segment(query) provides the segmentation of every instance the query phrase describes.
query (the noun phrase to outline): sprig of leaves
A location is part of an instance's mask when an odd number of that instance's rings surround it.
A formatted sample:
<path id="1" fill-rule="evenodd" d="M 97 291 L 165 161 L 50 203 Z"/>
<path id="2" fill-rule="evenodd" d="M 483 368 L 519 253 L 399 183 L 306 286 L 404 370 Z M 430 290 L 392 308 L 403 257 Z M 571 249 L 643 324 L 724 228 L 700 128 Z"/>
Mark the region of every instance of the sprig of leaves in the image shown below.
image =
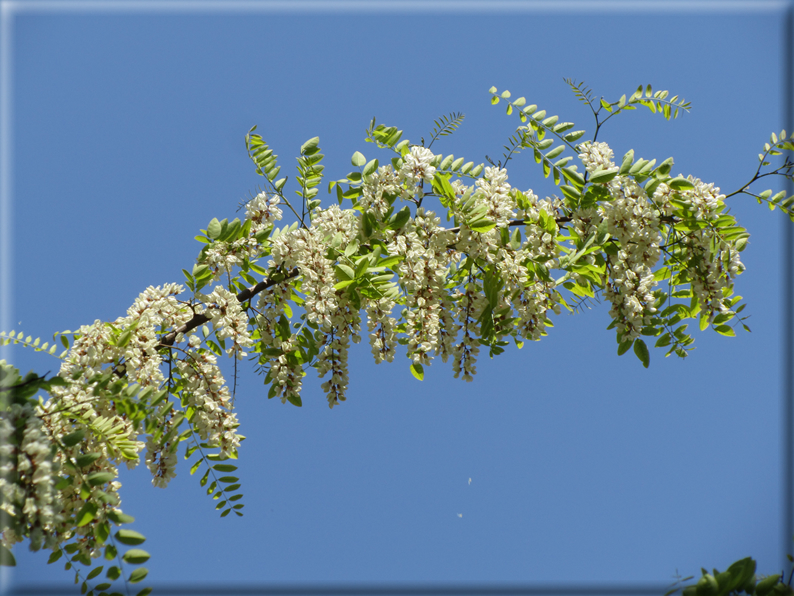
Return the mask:
<path id="1" fill-rule="evenodd" d="M 41 343 L 40 338 L 34 338 L 30 336 L 25 337 L 22 332 L 11 331 L 11 332 L 0 331 L 0 346 L 4 346 L 12 344 L 18 344 L 32 349 L 38 352 L 44 352 L 62 359 L 66 356 L 66 350 L 59 355 L 56 355 L 57 346 L 54 342 L 51 346 L 48 342 Z M 68 339 L 65 347 L 68 349 Z M 66 338 L 62 337 L 62 341 Z"/>
<path id="2" fill-rule="evenodd" d="M 198 471 L 203 464 L 207 467 L 199 482 L 201 487 L 209 485 L 206 490 L 207 494 L 215 500 L 219 500 L 215 508 L 221 511 L 220 517 L 225 517 L 233 511 L 238 517 L 244 516 L 240 510 L 245 506 L 241 503 L 236 503 L 244 496 L 238 492 L 241 485 L 238 477 L 225 475 L 219 477 L 216 473 L 228 474 L 237 470 L 236 465 L 224 462 L 231 459 L 218 453 L 204 453 L 204 450 L 217 448 L 215 446 L 205 442 L 200 442 L 191 429 L 189 437 L 193 440 L 186 448 L 184 459 L 189 460 L 194 453 L 198 454 L 197 459 L 191 464 L 190 471 L 191 476 Z"/>
<path id="3" fill-rule="evenodd" d="M 274 192 L 280 194 L 283 187 L 286 182 L 287 178 L 276 179 L 281 169 L 277 164 L 277 156 L 259 134 L 251 134 L 258 128 L 254 125 L 247 133 L 245 138 L 246 148 L 249 156 L 256 166 L 256 172 L 261 176 L 265 177 Z"/>
<path id="4" fill-rule="evenodd" d="M 428 150 L 439 137 L 448 136 L 454 133 L 456 129 L 460 126 L 466 116 L 458 112 L 453 112 L 448 115 L 442 117 L 434 121 L 435 126 L 431 134 L 430 141 L 427 146 Z"/>
<path id="5" fill-rule="evenodd" d="M 681 590 L 683 596 L 729 596 L 743 594 L 758 596 L 790 596 L 794 594 L 794 590 L 791 586 L 791 576 L 787 584 L 783 573 L 767 576 L 756 575 L 756 561 L 748 557 L 732 563 L 723 573 L 713 568 L 713 573 L 709 573 L 705 568 L 701 569 L 702 574 L 697 583 L 686 586 L 677 585 L 695 578 L 692 576 L 679 579 L 673 587 L 663 596 L 669 596 Z M 790 562 L 793 557 L 789 556 Z"/>

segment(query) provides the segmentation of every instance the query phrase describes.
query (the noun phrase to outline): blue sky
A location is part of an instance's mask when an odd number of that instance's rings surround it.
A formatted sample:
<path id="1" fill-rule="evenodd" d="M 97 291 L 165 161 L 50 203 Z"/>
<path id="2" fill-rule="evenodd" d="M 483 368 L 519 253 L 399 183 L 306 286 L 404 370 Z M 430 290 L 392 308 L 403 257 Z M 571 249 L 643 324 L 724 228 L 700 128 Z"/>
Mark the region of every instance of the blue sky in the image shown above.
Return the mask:
<path id="1" fill-rule="evenodd" d="M 48 340 L 53 332 L 120 316 L 144 287 L 182 280 L 201 246 L 192 239 L 213 218 L 236 217 L 238 203 L 257 191 L 259 180 L 244 150 L 244 135 L 255 123 L 289 174 L 302 142 L 319 135 L 329 180 L 345 176 L 354 150 L 376 158 L 363 133 L 371 118 L 402 128 L 413 142 L 429 135 L 434 119 L 456 110 L 467 114 L 460 131 L 434 144 L 434 149 L 479 162 L 496 155 L 519 123 L 488 103 L 492 84 L 593 132 L 592 117 L 562 79 L 583 80 L 610 101 L 647 83 L 690 100 L 693 110 L 672 123 L 641 110 L 613 119 L 599 134 L 620 156 L 631 147 L 639 157 L 676 160 L 674 173 L 693 174 L 730 192 L 750 179 L 769 133 L 783 129 L 781 61 L 783 3 L 639 4 L 562 3 L 554 10 L 537 5 L 435 4 L 427 9 L 314 3 L 312 10 L 249 4 L 236 9 L 200 10 L 189 1 L 166 10 L 113 10 L 106 4 L 49 3 L 47 8 L 32 2 L 14 2 L 6 48 L 11 47 L 11 234 L 11 327 Z M 134 528 L 147 536 L 152 583 L 393 582 L 631 582 L 670 583 L 677 569 L 683 576 L 753 555 L 764 573 L 778 572 L 785 552 L 781 544 L 780 417 L 783 217 L 739 197 L 731 207 L 752 235 L 736 290 L 747 300 L 752 331 L 731 339 L 699 332 L 695 352 L 684 362 L 653 351 L 649 371 L 631 354 L 618 358 L 605 304 L 574 316 L 563 314 L 543 341 L 480 363 L 474 383 L 454 380 L 450 366 L 435 362 L 420 383 L 409 374 L 407 358 L 375 366 L 365 343 L 352 350 L 349 399 L 331 412 L 314 376 L 305 379 L 302 409 L 267 400 L 267 389 L 251 370 L 242 373 L 237 402 L 245 440 L 240 457 L 246 517 L 218 519 L 213 503 L 184 466 L 167 490 L 152 487 L 145 467 L 122 474 L 123 510 L 137 518 Z M 60 565 L 46 566 L 47 555 L 18 549 L 13 585 L 72 580 Z M 513 161 L 509 182 L 544 195 L 552 191 L 528 155 Z M 57 371 L 58 361 L 15 349 L 11 358 L 22 370 Z"/>

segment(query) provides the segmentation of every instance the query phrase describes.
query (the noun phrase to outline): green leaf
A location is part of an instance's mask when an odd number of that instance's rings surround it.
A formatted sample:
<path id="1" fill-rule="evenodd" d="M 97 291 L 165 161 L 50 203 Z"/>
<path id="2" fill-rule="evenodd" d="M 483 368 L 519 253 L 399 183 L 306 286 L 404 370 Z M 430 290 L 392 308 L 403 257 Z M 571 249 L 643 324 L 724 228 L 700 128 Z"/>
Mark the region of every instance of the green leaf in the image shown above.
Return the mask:
<path id="1" fill-rule="evenodd" d="M 11 550 L 4 546 L 0 544 L 0 566 L 16 566 L 16 561 Z M 50 558 L 52 559 L 52 555 Z"/>
<path id="2" fill-rule="evenodd" d="M 80 429 L 75 431 L 64 436 L 60 441 L 67 447 L 72 447 L 81 441 L 82 441 L 85 435 L 85 429 Z"/>
<path id="3" fill-rule="evenodd" d="M 190 474 L 193 475 L 198 469 L 203 462 L 203 459 L 199 459 L 191 466 L 190 470 Z"/>
<path id="4" fill-rule="evenodd" d="M 615 178 L 620 170 L 619 168 L 611 168 L 606 170 L 598 170 L 592 174 L 590 178 L 590 182 L 596 184 L 600 184 L 608 182 Z"/>
<path id="5" fill-rule="evenodd" d="M 472 230 L 479 233 L 485 233 L 493 229 L 497 225 L 493 221 L 487 218 L 480 218 L 475 220 L 468 223 L 468 227 Z"/>
<path id="6" fill-rule="evenodd" d="M 629 171 L 633 163 L 634 157 L 634 150 L 630 149 L 624 156 L 619 172 L 622 175 L 628 174 Z"/>
<path id="7" fill-rule="evenodd" d="M 124 529 L 120 529 L 115 535 L 116 539 L 123 544 L 128 545 L 138 545 L 143 543 L 146 539 L 143 535 L 139 533 L 132 530 Z"/>
<path id="8" fill-rule="evenodd" d="M 134 517 L 123 513 L 119 511 L 110 510 L 107 514 L 108 518 L 115 523 L 120 525 L 123 524 L 127 524 L 131 523 L 135 521 Z"/>
<path id="9" fill-rule="evenodd" d="M 90 580 L 94 578 L 99 575 L 102 571 L 103 570 L 103 566 L 99 566 L 91 570 L 86 577 L 86 580 Z"/>
<path id="10" fill-rule="evenodd" d="M 148 570 L 144 567 L 141 567 L 134 570 L 129 576 L 129 583 L 137 583 L 143 580 L 148 574 Z"/>
<path id="11" fill-rule="evenodd" d="M 389 221 L 388 224 L 389 229 L 398 230 L 402 228 L 409 220 L 411 216 L 410 209 L 406 206 L 392 216 Z"/>
<path id="12" fill-rule="evenodd" d="M 301 154 L 305 154 L 309 151 L 316 148 L 319 144 L 319 137 L 315 137 L 308 140 L 301 146 L 300 151 Z"/>
<path id="13" fill-rule="evenodd" d="M 149 553 L 141 549 L 131 549 L 122 556 L 122 560 L 127 563 L 135 565 L 145 563 L 150 557 Z"/>
<path id="14" fill-rule="evenodd" d="M 629 348 L 631 348 L 633 342 L 631 340 L 628 340 L 621 342 L 618 347 L 618 355 L 620 356 L 627 352 Z"/>
<path id="15" fill-rule="evenodd" d="M 410 369 L 414 377 L 421 381 L 423 380 L 424 375 L 424 371 L 423 366 L 419 363 L 412 363 Z"/>
<path id="16" fill-rule="evenodd" d="M 373 159 L 364 166 L 363 173 L 364 176 L 368 176 L 377 171 L 379 163 L 377 159 Z"/>
<path id="17" fill-rule="evenodd" d="M 715 327 L 715 331 L 716 331 L 722 335 L 730 337 L 735 337 L 735 332 L 732 327 L 728 325 L 722 324 L 724 325 L 719 325 Z"/>
<path id="18" fill-rule="evenodd" d="M 356 279 L 347 279 L 349 280 L 344 280 L 337 283 L 332 287 L 336 290 L 339 290 L 344 288 L 352 284 L 356 283 Z"/>
<path id="19" fill-rule="evenodd" d="M 104 484 L 113 480 L 116 476 L 111 472 L 95 472 L 87 475 L 87 481 L 90 486 L 98 486 Z"/>
<path id="20" fill-rule="evenodd" d="M 404 255 L 393 255 L 395 256 L 390 256 L 383 259 L 374 264 L 378 267 L 393 268 L 393 266 L 405 259 Z"/>
<path id="21" fill-rule="evenodd" d="M 366 164 L 366 158 L 360 152 L 356 151 L 351 158 L 351 162 L 353 166 L 360 167 Z"/>
<path id="22" fill-rule="evenodd" d="M 453 203 L 455 199 L 455 192 L 448 180 L 448 178 L 437 171 L 432 182 L 433 188 L 438 195 L 443 206 L 449 208 Z"/>
<path id="23" fill-rule="evenodd" d="M 89 523 L 95 518 L 98 508 L 96 504 L 91 502 L 87 502 L 78 513 L 76 517 L 76 526 L 81 527 Z"/>
<path id="24" fill-rule="evenodd" d="M 350 280 L 356 278 L 355 272 L 352 268 L 348 266 L 343 264 L 339 264 L 336 268 L 338 276 L 343 280 Z"/>
<path id="25" fill-rule="evenodd" d="M 96 461 L 102 454 L 95 452 L 90 453 L 79 456 L 74 460 L 78 468 L 86 467 L 90 465 Z"/>
<path id="26" fill-rule="evenodd" d="M 112 581 L 114 581 L 120 577 L 121 573 L 120 567 L 113 566 L 108 569 L 106 573 L 106 577 Z"/>
<path id="27" fill-rule="evenodd" d="M 671 180 L 667 181 L 667 185 L 674 190 L 686 190 L 694 188 L 693 183 L 686 179 L 681 177 L 678 177 Z"/>
<path id="28" fill-rule="evenodd" d="M 216 464 L 212 467 L 217 471 L 222 472 L 232 472 L 236 470 L 237 470 L 237 466 L 230 464 Z"/>
<path id="29" fill-rule="evenodd" d="M 214 240 L 218 238 L 222 231 L 222 227 L 221 223 L 216 219 L 218 218 L 214 218 L 209 224 L 207 230 L 207 234 L 210 238 Z"/>
<path id="30" fill-rule="evenodd" d="M 638 337 L 634 342 L 634 352 L 640 360 L 645 368 L 649 368 L 649 352 L 647 346 L 643 340 Z"/>

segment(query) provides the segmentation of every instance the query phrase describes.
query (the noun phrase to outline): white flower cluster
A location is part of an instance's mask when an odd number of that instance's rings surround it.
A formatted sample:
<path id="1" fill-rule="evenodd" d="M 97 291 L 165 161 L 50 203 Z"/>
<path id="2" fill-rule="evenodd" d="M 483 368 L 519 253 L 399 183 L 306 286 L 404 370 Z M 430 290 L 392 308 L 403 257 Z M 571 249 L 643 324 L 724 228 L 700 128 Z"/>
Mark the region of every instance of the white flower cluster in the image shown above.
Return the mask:
<path id="1" fill-rule="evenodd" d="M 178 443 L 175 441 L 167 441 L 161 444 L 156 441 L 154 437 L 150 435 L 147 439 L 146 444 L 146 451 L 145 462 L 153 477 L 152 484 L 157 487 L 165 488 L 171 479 L 176 476 L 177 452 L 176 454 Z M 163 430 L 168 430 L 170 426 L 164 425 Z"/>
<path id="2" fill-rule="evenodd" d="M 413 196 L 413 192 L 405 188 L 403 184 L 407 168 L 396 173 L 391 165 L 379 167 L 377 171 L 366 178 L 362 187 L 362 195 L 359 201 L 359 205 L 375 217 L 377 221 L 381 221 L 383 216 L 390 206 L 389 197 L 393 198 L 398 197 L 406 200 Z"/>
<path id="3" fill-rule="evenodd" d="M 403 159 L 403 165 L 400 170 L 400 182 L 406 184 L 410 191 L 424 182 L 431 183 L 435 175 L 436 169 L 431 163 L 435 156 L 429 149 L 417 146 L 413 146 Z"/>
<path id="4" fill-rule="evenodd" d="M 511 185 L 507 182 L 508 175 L 506 168 L 486 167 L 483 178 L 478 179 L 475 184 L 477 188 L 474 197 L 486 207 L 486 216 L 496 223 L 497 227 L 505 227 L 515 216 L 516 205 L 510 194 Z"/>
<path id="5" fill-rule="evenodd" d="M 592 174 L 598 169 L 607 170 L 616 166 L 613 162 L 614 154 L 612 150 L 607 143 L 601 142 L 592 142 L 588 141 L 579 145 L 579 157 L 585 166 L 588 173 Z"/>
<path id="6" fill-rule="evenodd" d="M 346 296 L 340 296 L 339 306 L 332 318 L 333 324 L 331 328 L 326 330 L 321 345 L 317 360 L 316 368 L 320 377 L 330 376 L 320 386 L 326 393 L 328 403 L 331 408 L 346 400 L 346 392 L 349 384 L 348 369 L 348 352 L 351 336 L 357 343 L 360 339 L 359 334 L 360 316 L 358 310 L 352 306 Z"/>
<path id="7" fill-rule="evenodd" d="M 184 290 L 178 283 L 159 287 L 148 287 L 134 302 L 123 317 L 112 323 L 96 322 L 80 329 L 59 374 L 72 381 L 65 386 L 53 388 L 51 400 L 41 406 L 41 416 L 50 437 L 62 436 L 72 431 L 72 422 L 58 413 L 64 411 L 73 413 L 88 423 L 109 421 L 117 431 L 116 436 L 127 441 L 139 453 L 144 447 L 130 421 L 116 410 L 115 400 L 101 392 L 95 394 L 94 388 L 101 374 L 110 371 L 117 377 L 126 376 L 126 381 L 144 387 L 161 387 L 164 382 L 160 338 L 165 330 L 179 328 L 196 314 L 205 313 L 212 323 L 219 339 L 231 339 L 232 345 L 226 352 L 242 357 L 245 349 L 253 345 L 247 329 L 248 321 L 235 296 L 224 288 L 215 288 L 209 296 L 196 295 L 207 303 L 188 306 L 175 298 Z M 237 419 L 231 411 L 228 390 L 213 355 L 200 350 L 201 340 L 195 335 L 190 335 L 183 359 L 177 359 L 174 369 L 183 378 L 185 402 L 194 409 L 190 421 L 201 438 L 218 445 L 222 453 L 227 454 L 238 448 Z M 147 441 L 146 464 L 152 473 L 154 486 L 164 487 L 175 474 L 177 440 L 167 430 L 172 420 L 166 413 L 160 423 L 159 441 L 150 436 Z M 101 456 L 81 473 L 104 472 L 116 473 L 116 465 L 122 461 L 129 466 L 135 466 L 138 460 L 129 458 L 129 452 L 123 457 L 89 432 L 84 442 L 58 455 L 60 465 L 88 449 Z M 78 484 L 61 490 L 65 515 L 80 509 L 84 501 Z M 84 528 L 88 536 L 95 524 L 105 520 L 102 514 Z M 116 493 L 121 484 L 114 480 L 109 485 L 109 492 Z M 87 553 L 93 552 L 90 540 L 85 543 Z M 179 333 L 177 343 L 187 339 Z"/>
<path id="8" fill-rule="evenodd" d="M 524 194 L 530 204 L 524 213 L 526 241 L 522 249 L 517 251 L 502 250 L 499 261 L 503 263 L 502 271 L 508 273 L 506 277 L 518 291 L 512 294 L 512 304 L 520 320 L 518 327 L 523 338 L 538 342 L 545 332 L 548 310 L 560 314 L 560 295 L 555 289 L 556 284 L 550 280 L 545 280 L 536 274 L 534 281 L 528 278 L 526 267 L 522 266 L 527 259 L 534 262 L 536 268 L 542 268 L 547 271 L 559 265 L 558 250 L 556 239 L 559 229 L 557 222 L 562 205 L 561 200 L 554 198 L 539 199 L 530 189 Z M 541 211 L 545 220 L 551 224 L 551 230 L 541 224 Z"/>
<path id="9" fill-rule="evenodd" d="M 332 239 L 338 234 L 342 246 L 346 246 L 356 237 L 358 230 L 358 222 L 351 212 L 343 212 L 337 205 L 325 210 L 316 210 L 314 218 L 314 225 L 310 228 L 302 228 L 279 235 L 273 242 L 272 249 L 273 264 L 275 268 L 282 266 L 287 270 L 298 267 L 302 278 L 302 290 L 306 297 L 305 307 L 310 321 L 315 322 L 326 330 L 334 326 L 333 315 L 339 308 L 336 292 L 333 287 L 336 282 L 333 261 L 326 258 L 327 247 L 326 242 Z"/>
<path id="10" fill-rule="evenodd" d="M 419 207 L 413 220 L 408 222 L 401 233 L 395 235 L 388 246 L 389 253 L 405 257 L 396 268 L 406 292 L 406 309 L 404 313 L 408 337 L 408 355 L 414 363 L 426 365 L 430 364 L 431 352 L 440 352 L 439 341 L 441 304 L 444 296 L 447 273 L 451 261 L 447 248 L 449 234 L 438 231 L 440 220 L 435 214 Z"/>
<path id="11" fill-rule="evenodd" d="M 618 336 L 624 341 L 633 340 L 640 335 L 642 328 L 648 325 L 652 316 L 655 312 L 653 290 L 656 284 L 652 267 L 656 265 L 660 256 L 661 233 L 658 212 L 649 201 L 644 189 L 631 178 L 618 176 L 608 184 L 612 200 L 604 202 L 600 208 L 609 233 L 621 243 L 617 254 L 609 258 L 609 280 L 604 294 L 612 304 L 610 314 L 617 323 Z"/>
<path id="12" fill-rule="evenodd" d="M 253 236 L 247 236 L 230 242 L 222 241 L 216 241 L 209 245 L 201 261 L 212 271 L 214 281 L 219 280 L 223 274 L 230 274 L 235 267 L 240 267 L 246 258 L 252 260 L 260 256 L 261 246 Z"/>
<path id="13" fill-rule="evenodd" d="M 331 406 L 343 400 L 347 384 L 347 353 L 350 339 L 358 341 L 360 308 L 366 310 L 371 350 L 376 363 L 394 360 L 397 343 L 405 343 L 407 355 L 415 365 L 429 365 L 436 355 L 446 361 L 452 356 L 455 375 L 471 381 L 482 341 L 497 347 L 507 334 L 536 341 L 546 334 L 549 312 L 559 313 L 564 302 L 550 271 L 560 268 L 559 226 L 565 226 L 578 246 L 607 233 L 611 250 L 582 255 L 576 260 L 579 269 L 561 278 L 605 290 L 621 341 L 636 339 L 656 312 L 654 268 L 661 257 L 662 221 L 676 209 L 657 192 L 652 201 L 633 177 L 618 175 L 604 185 L 610 199 L 572 210 L 558 197 L 539 199 L 531 190 L 521 194 L 510 186 L 506 169 L 488 166 L 471 187 L 458 180 L 452 180 L 451 210 L 457 221 L 452 229 L 441 228 L 439 217 L 422 206 L 423 184 L 433 182 L 439 157 L 426 148 L 414 146 L 392 165 L 381 167 L 363 178 L 355 210 L 343 211 L 336 206 L 314 212 L 311 226 L 278 235 L 271 243 L 271 271 L 299 271 L 299 286 L 307 321 L 320 328 L 314 335 L 319 353 L 313 365 L 326 380 L 322 385 Z M 281 401 L 298 397 L 305 362 L 295 356 L 305 340 L 284 329 L 284 304 L 293 298 L 286 286 L 278 297 L 273 289 L 260 296 L 257 317 L 262 348 L 281 350 L 270 362 L 270 379 Z M 727 282 L 742 268 L 737 252 L 727 244 L 717 258 L 705 259 L 690 273 L 693 289 L 716 313 Z M 342 255 L 346 248 L 360 243 L 403 259 L 389 266 L 397 275 L 402 296 L 374 288 L 382 281 L 373 276 L 372 285 L 334 286 L 362 263 L 359 250 Z M 589 174 L 615 168 L 613 150 L 605 143 L 582 143 L 579 156 Z M 687 194 L 697 217 L 711 218 L 722 208 L 720 198 L 711 187 L 699 186 Z M 398 211 L 397 199 L 417 204 L 413 217 L 401 225 L 396 217 L 386 224 L 385 217 Z M 708 226 L 686 238 L 695 253 L 714 243 Z M 402 305 L 401 321 L 392 314 L 396 305 Z M 375 237 L 373 221 L 381 224 Z"/>
<path id="14" fill-rule="evenodd" d="M 458 304 L 458 320 L 463 333 L 462 341 L 454 347 L 452 351 L 453 361 L 452 365 L 455 378 L 457 378 L 462 374 L 465 381 L 469 382 L 473 381 L 473 377 L 476 373 L 476 362 L 479 351 L 479 334 L 480 326 L 478 319 L 487 305 L 487 301 L 481 287 L 474 283 L 468 283 L 464 293 L 457 291 L 455 297 Z"/>
<path id="15" fill-rule="evenodd" d="M 204 351 L 191 353 L 187 358 L 176 361 L 176 369 L 182 379 L 184 385 L 182 396 L 194 413 L 188 418 L 194 429 L 202 440 L 218 447 L 222 455 L 228 455 L 239 448 L 240 438 L 236 431 L 239 424 L 235 413 L 231 411 L 231 397 L 223 376 L 217 364 L 217 360 L 214 354 Z"/>
<path id="16" fill-rule="evenodd" d="M 282 216 L 282 211 L 278 206 L 281 199 L 277 196 L 268 197 L 266 193 L 261 192 L 246 204 L 246 219 L 251 221 L 251 234 L 256 234 L 267 229 L 273 225 L 275 221 L 281 220 Z"/>
<path id="17" fill-rule="evenodd" d="M 286 320 L 284 306 L 292 295 L 292 287 L 287 283 L 280 283 L 266 289 L 260 293 L 257 304 L 257 313 L 256 321 L 260 339 L 263 349 L 278 349 L 283 350 L 281 354 L 270 359 L 270 377 L 272 384 L 276 389 L 274 397 L 279 397 L 283 403 L 292 398 L 299 398 L 302 387 L 302 378 L 304 374 L 300 360 L 289 356 L 297 347 L 296 342 L 297 338 L 295 334 L 290 332 L 288 323 L 285 330 L 280 322 Z"/>
<path id="18" fill-rule="evenodd" d="M 395 305 L 395 301 L 385 297 L 377 300 L 368 300 L 365 307 L 367 311 L 370 346 L 376 364 L 386 361 L 392 362 L 396 352 L 397 338 L 395 328 L 397 324 L 396 320 L 390 316 L 392 310 Z"/>
<path id="19" fill-rule="evenodd" d="M 202 253 L 200 262 L 206 265 L 213 272 L 213 280 L 218 281 L 223 274 L 230 274 L 234 268 L 242 266 L 246 260 L 254 260 L 262 255 L 262 246 L 255 236 L 273 226 L 274 222 L 282 219 L 282 209 L 278 207 L 281 199 L 277 196 L 269 196 L 262 191 L 246 204 L 246 219 L 251 222 L 249 234 L 231 241 L 216 240 L 210 243 Z"/>
<path id="20" fill-rule="evenodd" d="M 611 196 L 610 200 L 602 202 L 599 206 L 578 210 L 574 215 L 571 228 L 583 239 L 587 239 L 604 223 L 611 237 L 618 241 L 620 247 L 616 254 L 608 256 L 607 272 L 608 278 L 604 295 L 612 304 L 610 314 L 616 322 L 617 332 L 621 341 L 632 341 L 640 335 L 642 328 L 648 325 L 652 316 L 655 312 L 653 290 L 656 284 L 652 268 L 658 262 L 661 242 L 659 211 L 648 198 L 643 188 L 633 178 L 618 175 L 607 184 L 607 189 Z M 587 143 L 580 145 L 580 158 L 589 173 L 615 167 L 613 160 L 614 154 L 606 143 Z M 595 262 L 591 256 L 588 263 Z"/>
<path id="21" fill-rule="evenodd" d="M 137 297 L 132 306 L 128 309 L 126 318 L 118 319 L 114 325 L 131 331 L 132 335 L 122 355 L 128 379 L 143 386 L 158 386 L 165 380 L 160 370 L 161 358 L 157 351 L 160 339 L 157 332 L 162 328 L 172 326 L 177 327 L 188 321 L 193 313 L 182 304 L 177 301 L 176 296 L 183 292 L 184 288 L 177 284 L 167 284 L 161 287 L 149 287 Z M 118 354 L 109 351 L 105 356 L 106 362 L 111 362 L 119 358 Z"/>
<path id="22" fill-rule="evenodd" d="M 331 379 L 323 383 L 331 407 L 344 400 L 347 383 L 347 347 L 351 338 L 359 342 L 360 314 L 333 288 L 337 281 L 333 262 L 326 257 L 328 241 L 333 240 L 343 247 L 355 240 L 358 234 L 359 222 L 351 211 L 342 211 L 337 205 L 327 209 L 314 211 L 312 228 L 303 228 L 279 235 L 272 243 L 273 267 L 298 268 L 302 277 L 301 289 L 305 296 L 304 305 L 308 320 L 318 325 L 325 336 L 318 358 L 316 367 L 321 377 L 331 372 Z M 286 372 L 294 380 L 298 371 Z M 278 365 L 279 371 L 283 370 L 285 363 Z"/>
<path id="23" fill-rule="evenodd" d="M 274 397 L 279 397 L 284 404 L 290 399 L 299 399 L 302 386 L 302 378 L 304 374 L 300 361 L 296 358 L 292 357 L 292 353 L 297 347 L 295 344 L 297 338 L 293 333 L 289 339 L 279 342 L 279 347 L 284 352 L 270 361 L 270 375 L 272 383 L 276 390 Z"/>
<path id="24" fill-rule="evenodd" d="M 216 286 L 211 294 L 205 297 L 199 295 L 208 307 L 204 313 L 211 321 L 215 330 L 216 337 L 220 340 L 231 339 L 233 345 L 225 350 L 228 355 L 233 355 L 238 359 L 243 359 L 247 354 L 243 349 L 250 348 L 253 344 L 248 331 L 248 317 L 241 307 L 236 295 L 222 286 Z"/>
<path id="25" fill-rule="evenodd" d="M 707 184 L 690 175 L 688 179 L 695 187 L 691 189 L 678 191 L 679 197 L 684 201 L 696 220 L 704 222 L 704 226 L 697 230 L 687 232 L 681 243 L 690 254 L 688 271 L 691 287 L 703 311 L 711 322 L 715 315 L 731 311 L 725 302 L 730 293 L 735 277 L 745 269 L 740 259 L 739 251 L 735 244 L 727 241 L 717 232 L 713 223 L 721 215 L 725 197 L 713 184 Z M 669 198 L 672 192 L 666 185 L 661 184 L 654 195 L 659 202 L 669 204 Z"/>
<path id="26" fill-rule="evenodd" d="M 0 509 L 7 515 L 6 520 L 10 527 L 3 532 L 2 545 L 9 547 L 21 540 L 22 528 L 29 528 L 31 550 L 39 550 L 43 544 L 48 547 L 57 544 L 56 530 L 59 523 L 63 520 L 61 503 L 53 482 L 57 468 L 51 449 L 52 443 L 44 431 L 42 422 L 30 404 L 22 405 L 15 403 L 0 417 Z"/>

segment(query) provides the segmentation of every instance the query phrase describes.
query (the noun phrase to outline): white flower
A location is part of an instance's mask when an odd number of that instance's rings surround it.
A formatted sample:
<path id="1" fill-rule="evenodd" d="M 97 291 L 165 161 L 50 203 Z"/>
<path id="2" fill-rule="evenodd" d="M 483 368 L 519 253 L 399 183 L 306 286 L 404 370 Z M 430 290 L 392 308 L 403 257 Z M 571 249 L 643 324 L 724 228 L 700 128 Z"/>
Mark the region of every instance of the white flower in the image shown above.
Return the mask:
<path id="1" fill-rule="evenodd" d="M 586 170 L 591 174 L 598 169 L 609 169 L 615 167 L 613 160 L 614 154 L 610 147 L 605 143 L 588 141 L 579 145 L 579 157 L 585 166 Z"/>
<path id="2" fill-rule="evenodd" d="M 222 286 L 216 286 L 210 295 L 206 297 L 205 302 L 209 307 L 204 314 L 212 321 L 217 338 L 223 340 L 232 339 L 232 346 L 226 349 L 227 354 L 234 355 L 240 360 L 247 355 L 243 350 L 251 347 L 253 343 L 248 332 L 248 318 L 234 294 Z"/>
<path id="3" fill-rule="evenodd" d="M 408 154 L 405 155 L 402 168 L 400 170 L 400 178 L 412 189 L 419 184 L 423 182 L 432 183 L 436 169 L 434 166 L 430 165 L 435 156 L 429 149 L 417 146 L 413 146 Z"/>
<path id="4" fill-rule="evenodd" d="M 251 229 L 251 234 L 255 234 L 272 226 L 274 221 L 282 219 L 282 212 L 278 205 L 281 199 L 277 196 L 268 197 L 265 192 L 261 192 L 246 204 L 246 218 L 252 222 Z"/>

